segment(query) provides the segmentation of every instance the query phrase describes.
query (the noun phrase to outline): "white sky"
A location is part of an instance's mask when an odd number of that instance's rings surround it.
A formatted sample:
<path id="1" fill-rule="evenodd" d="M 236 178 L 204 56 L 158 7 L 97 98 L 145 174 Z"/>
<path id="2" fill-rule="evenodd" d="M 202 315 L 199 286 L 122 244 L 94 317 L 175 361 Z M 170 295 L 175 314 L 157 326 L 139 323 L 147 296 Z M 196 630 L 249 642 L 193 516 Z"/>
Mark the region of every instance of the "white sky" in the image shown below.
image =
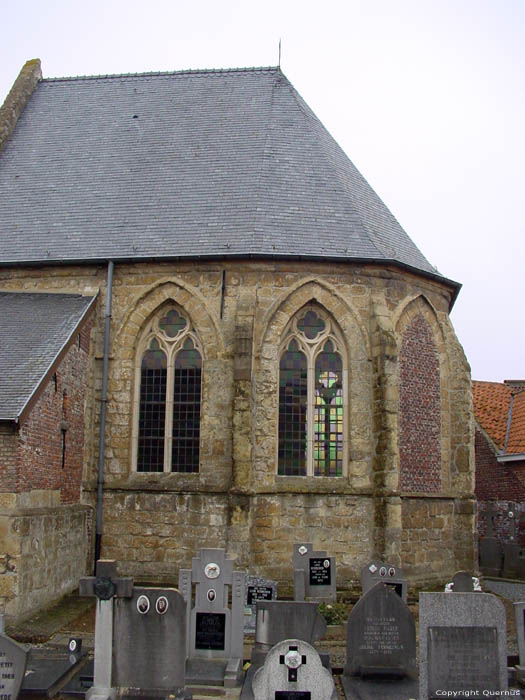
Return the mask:
<path id="1" fill-rule="evenodd" d="M 277 65 L 278 43 L 282 38 L 282 70 L 353 161 L 432 264 L 446 276 L 464 284 L 451 317 L 472 368 L 472 378 L 496 381 L 525 378 L 524 353 L 525 340 L 523 267 L 525 220 L 523 216 L 525 147 L 525 0 L 324 0 L 268 0 L 256 4 L 248 0 L 203 0 L 194 3 L 178 0 L 90 0 L 27 0 L 3 6 L 0 52 L 0 102 L 5 97 L 26 59 L 40 57 L 45 77 L 169 70 Z"/>

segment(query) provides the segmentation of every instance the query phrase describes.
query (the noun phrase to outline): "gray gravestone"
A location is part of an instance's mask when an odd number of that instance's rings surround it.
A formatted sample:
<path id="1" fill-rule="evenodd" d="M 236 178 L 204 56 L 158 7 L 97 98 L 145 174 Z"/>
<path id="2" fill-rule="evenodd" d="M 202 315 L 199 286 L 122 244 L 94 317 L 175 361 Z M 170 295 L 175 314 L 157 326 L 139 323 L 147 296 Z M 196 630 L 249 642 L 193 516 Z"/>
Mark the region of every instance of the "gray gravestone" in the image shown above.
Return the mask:
<path id="1" fill-rule="evenodd" d="M 293 560 L 294 578 L 294 600 L 301 601 L 308 599 L 331 602 L 336 600 L 336 567 L 335 558 L 327 556 L 326 551 L 314 551 L 311 543 L 294 544 Z"/>
<path id="2" fill-rule="evenodd" d="M 504 605 L 494 596 L 486 593 L 456 593 L 452 595 L 445 593 L 421 593 L 419 600 L 419 668 L 420 690 L 419 700 L 430 700 L 462 694 L 465 698 L 468 690 L 473 698 L 475 691 L 480 697 L 483 692 L 507 690 L 506 622 Z"/>
<path id="3" fill-rule="evenodd" d="M 220 683 L 227 687 L 234 687 L 242 682 L 242 671 L 244 627 L 245 572 L 233 572 L 233 560 L 226 558 L 224 549 L 201 549 L 198 557 L 192 558 L 192 570 L 181 569 L 179 573 L 179 587 L 187 606 L 187 655 L 186 678 L 188 683 L 215 684 Z M 229 593 L 231 589 L 231 609 L 229 605 Z M 191 594 L 195 583 L 195 596 Z"/>
<path id="4" fill-rule="evenodd" d="M 116 599 L 114 615 L 113 674 L 113 685 L 120 694 L 153 697 L 186 698 L 184 693 L 186 648 L 186 606 L 181 594 L 175 589 L 135 587 L 131 598 Z"/>
<path id="5" fill-rule="evenodd" d="M 257 670 L 253 678 L 252 686 L 254 700 L 337 700 L 337 694 L 331 673 L 323 666 L 316 650 L 303 640 L 289 639 L 280 642 L 270 650 L 262 667 Z"/>
<path id="6" fill-rule="evenodd" d="M 257 617 L 255 643 L 252 655 L 252 662 L 259 663 L 261 660 L 274 645 L 286 639 L 294 638 L 313 644 L 324 636 L 326 629 L 326 623 L 323 617 L 319 612 L 317 603 L 309 601 L 260 601 L 257 607 Z"/>
<path id="7" fill-rule="evenodd" d="M 344 672 L 344 676 L 360 676 L 364 678 L 395 678 L 416 677 L 416 638 L 414 618 L 407 605 L 393 589 L 380 582 L 371 589 L 356 603 L 349 616 L 347 627 L 347 660 Z"/>
<path id="8" fill-rule="evenodd" d="M 26 667 L 28 652 L 24 647 L 8 637 L 3 632 L 3 615 L 0 615 L 1 620 L 0 623 L 0 698 L 3 700 L 16 700 L 20 691 Z"/>
<path id="9" fill-rule="evenodd" d="M 256 624 L 256 610 L 258 601 L 271 600 L 276 600 L 277 596 L 277 582 L 273 580 L 269 579 L 252 576 L 246 576 L 246 585 L 245 592 L 244 629 L 245 633 L 251 633 L 255 632 Z"/>
<path id="10" fill-rule="evenodd" d="M 518 645 L 519 657 L 519 665 L 516 666 L 516 676 L 519 683 L 523 686 L 525 686 L 525 602 L 515 602 L 514 605 L 516 628 L 516 633 Z"/>
<path id="11" fill-rule="evenodd" d="M 380 581 L 390 587 L 402 598 L 405 603 L 407 602 L 407 581 L 401 568 L 378 560 L 374 560 L 362 568 L 361 573 L 361 579 L 363 595 Z"/>

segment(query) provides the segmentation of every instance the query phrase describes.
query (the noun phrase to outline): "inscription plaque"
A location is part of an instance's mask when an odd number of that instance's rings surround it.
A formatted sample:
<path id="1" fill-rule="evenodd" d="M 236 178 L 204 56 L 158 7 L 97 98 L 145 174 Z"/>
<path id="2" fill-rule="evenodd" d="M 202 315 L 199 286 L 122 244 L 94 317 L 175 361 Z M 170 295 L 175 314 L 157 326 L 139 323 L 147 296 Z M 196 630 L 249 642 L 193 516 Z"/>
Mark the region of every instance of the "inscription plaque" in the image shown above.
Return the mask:
<path id="1" fill-rule="evenodd" d="M 272 587 L 266 586 L 247 586 L 247 605 L 253 605 L 256 601 L 265 600 L 272 600 L 273 591 Z"/>
<path id="2" fill-rule="evenodd" d="M 225 650 L 225 637 L 226 617 L 225 613 L 219 613 L 197 612 L 196 615 L 195 640 L 195 648 L 203 650 Z"/>
<path id="3" fill-rule="evenodd" d="M 496 627 L 449 627 L 436 626 L 428 628 L 428 679 L 429 699 L 443 698 L 444 691 L 452 692 L 479 691 L 500 690 L 499 676 L 497 631 Z"/>
<path id="4" fill-rule="evenodd" d="M 325 558 L 316 558 L 314 557 L 309 559 L 309 584 L 312 586 L 326 586 L 331 584 L 331 568 L 329 559 Z"/>
<path id="5" fill-rule="evenodd" d="M 274 700 L 311 700 L 311 691 L 275 691 Z"/>

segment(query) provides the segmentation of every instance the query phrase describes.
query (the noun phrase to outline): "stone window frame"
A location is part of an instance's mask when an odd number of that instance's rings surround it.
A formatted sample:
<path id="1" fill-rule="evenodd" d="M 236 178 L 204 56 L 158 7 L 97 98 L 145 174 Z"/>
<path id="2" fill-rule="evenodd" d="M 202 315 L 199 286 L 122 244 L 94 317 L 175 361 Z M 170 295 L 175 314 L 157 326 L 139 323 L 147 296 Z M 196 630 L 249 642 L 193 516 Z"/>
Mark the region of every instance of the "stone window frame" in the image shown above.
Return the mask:
<path id="1" fill-rule="evenodd" d="M 203 382 L 203 377 L 205 369 L 205 359 L 202 344 L 189 314 L 177 304 L 173 302 L 156 310 L 149 319 L 138 341 L 134 361 L 134 382 L 132 436 L 132 469 L 135 474 L 149 476 L 163 474 L 176 474 L 188 476 L 198 476 L 201 470 L 200 465 L 203 445 L 199 444 L 199 468 L 197 472 L 178 471 L 171 468 L 174 383 L 173 379 L 175 358 L 179 351 L 183 350 L 184 343 L 190 338 L 193 342 L 194 347 L 201 355 L 200 420 L 202 426 Z M 166 353 L 167 361 L 165 434 L 164 441 L 164 471 L 138 471 L 138 455 L 140 408 L 140 400 L 142 359 L 144 354 L 148 349 L 153 338 L 158 341 L 161 349 Z M 158 323 L 161 318 L 166 316 L 173 309 L 186 320 L 187 326 L 171 338 L 159 328 Z M 202 443 L 202 430 L 199 437 Z"/>
<path id="2" fill-rule="evenodd" d="M 282 355 L 288 348 L 292 340 L 296 340 L 301 350 L 305 353 L 307 360 L 307 452 L 305 473 L 300 475 L 289 475 L 279 473 L 279 436 L 277 427 L 277 435 L 275 456 L 276 462 L 276 474 L 279 478 L 288 479 L 300 478 L 333 479 L 339 479 L 346 478 L 348 473 L 348 451 L 349 429 L 348 423 L 349 409 L 348 401 L 349 389 L 348 373 L 349 361 L 347 347 L 344 337 L 330 313 L 318 304 L 310 302 L 297 311 L 286 325 L 278 351 L 277 358 L 277 411 L 279 415 L 280 363 Z M 323 350 L 324 346 L 329 339 L 341 357 L 343 382 L 342 389 L 342 433 L 343 453 L 341 474 L 333 475 L 315 474 L 314 469 L 315 399 L 315 364 L 317 357 Z M 314 338 L 310 340 L 298 329 L 297 325 L 300 319 L 304 317 L 308 311 L 314 311 L 325 323 L 325 329 Z"/>

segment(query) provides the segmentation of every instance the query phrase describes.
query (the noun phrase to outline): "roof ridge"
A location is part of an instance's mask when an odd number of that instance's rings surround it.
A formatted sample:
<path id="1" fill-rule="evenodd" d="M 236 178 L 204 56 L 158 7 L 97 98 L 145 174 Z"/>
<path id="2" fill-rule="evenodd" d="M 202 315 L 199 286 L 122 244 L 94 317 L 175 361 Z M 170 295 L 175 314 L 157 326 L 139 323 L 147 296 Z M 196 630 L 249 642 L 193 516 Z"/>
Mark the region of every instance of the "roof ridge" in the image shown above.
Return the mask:
<path id="1" fill-rule="evenodd" d="M 220 68 L 214 69 L 210 68 L 200 69 L 185 69 L 174 71 L 152 71 L 129 73 L 99 74 L 97 75 L 84 75 L 57 77 L 45 77 L 39 82 L 43 83 L 60 82 L 90 80 L 113 79 L 151 77 L 163 77 L 185 75 L 202 75 L 232 73 L 267 72 L 280 72 L 280 67 L 276 66 L 267 66 L 265 67 L 252 67 Z"/>

